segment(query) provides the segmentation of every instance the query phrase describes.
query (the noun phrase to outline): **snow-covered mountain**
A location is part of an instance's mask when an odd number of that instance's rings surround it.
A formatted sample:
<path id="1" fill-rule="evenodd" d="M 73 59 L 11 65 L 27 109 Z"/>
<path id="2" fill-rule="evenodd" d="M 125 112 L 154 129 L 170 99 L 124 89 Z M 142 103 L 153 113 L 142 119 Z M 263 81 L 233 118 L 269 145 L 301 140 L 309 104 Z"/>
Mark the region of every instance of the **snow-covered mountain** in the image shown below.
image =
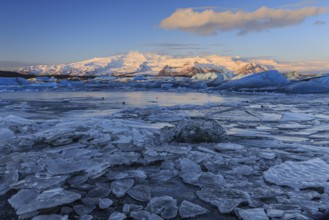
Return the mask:
<path id="1" fill-rule="evenodd" d="M 19 73 L 26 73 L 38 75 L 70 75 L 74 76 L 93 75 L 99 76 L 100 75 L 112 75 L 124 73 L 131 73 L 136 72 L 143 71 L 147 70 L 146 61 L 146 57 L 141 53 L 131 53 L 100 58 L 94 58 L 89 60 L 78 62 L 66 64 L 50 65 L 39 65 L 27 67 L 19 69 Z"/>
<path id="2" fill-rule="evenodd" d="M 202 73 L 223 73 L 229 71 L 240 74 L 249 74 L 263 71 L 269 69 L 264 65 L 242 60 L 237 57 L 221 56 L 216 55 L 200 57 L 178 57 L 149 53 L 131 52 L 126 54 L 121 54 L 108 57 L 96 58 L 84 61 L 66 64 L 50 65 L 40 65 L 25 67 L 18 70 L 18 72 L 39 75 L 61 75 L 82 76 L 87 75 L 104 76 L 108 75 L 117 76 L 132 75 L 130 74 L 142 73 L 166 76 L 191 76 Z"/>
<path id="3" fill-rule="evenodd" d="M 184 64 L 181 66 L 171 66 L 167 65 L 160 71 L 158 75 L 161 76 L 177 76 L 190 77 L 194 76 L 198 74 L 215 73 L 225 73 L 229 71 L 223 66 L 218 66 L 213 64 L 207 63 L 200 63 L 197 61 L 193 62 L 188 62 Z"/>
<path id="4" fill-rule="evenodd" d="M 269 69 L 267 68 L 269 67 L 267 67 L 263 65 L 252 62 L 250 63 L 248 63 L 243 66 L 235 71 L 236 74 L 239 75 L 246 75 L 256 73 L 263 72 Z"/>

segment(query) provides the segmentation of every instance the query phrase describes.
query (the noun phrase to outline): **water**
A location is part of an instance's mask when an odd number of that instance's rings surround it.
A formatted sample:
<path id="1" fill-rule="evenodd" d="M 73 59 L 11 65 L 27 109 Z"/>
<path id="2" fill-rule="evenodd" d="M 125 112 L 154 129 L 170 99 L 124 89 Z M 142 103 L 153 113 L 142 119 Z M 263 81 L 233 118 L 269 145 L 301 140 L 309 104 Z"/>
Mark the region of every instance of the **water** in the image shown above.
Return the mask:
<path id="1" fill-rule="evenodd" d="M 203 105 L 209 103 L 215 103 L 234 102 L 241 101 L 242 96 L 223 96 L 216 94 L 189 92 L 172 92 L 150 91 L 134 91 L 130 92 L 126 91 L 120 92 L 105 92 L 100 92 L 18 92 L 0 93 L 0 116 L 3 117 L 13 114 L 22 117 L 35 119 L 40 118 L 45 119 L 49 119 L 65 117 L 87 117 L 111 114 L 125 108 L 134 107 L 157 106 L 192 105 Z"/>

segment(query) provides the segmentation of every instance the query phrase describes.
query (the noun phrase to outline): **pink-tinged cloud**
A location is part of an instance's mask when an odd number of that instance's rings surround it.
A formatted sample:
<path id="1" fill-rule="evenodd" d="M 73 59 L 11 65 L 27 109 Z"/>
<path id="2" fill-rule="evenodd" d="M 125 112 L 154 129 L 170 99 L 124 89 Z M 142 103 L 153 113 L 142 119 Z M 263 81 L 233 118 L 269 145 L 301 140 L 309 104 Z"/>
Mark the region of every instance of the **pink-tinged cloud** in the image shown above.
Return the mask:
<path id="1" fill-rule="evenodd" d="M 211 9 L 206 10 L 199 12 L 191 8 L 179 9 L 169 16 L 161 21 L 160 26 L 164 29 L 175 29 L 201 35 L 209 35 L 216 34 L 219 32 L 232 31 L 237 30 L 239 35 L 243 35 L 252 32 L 259 32 L 276 28 L 280 28 L 299 24 L 309 17 L 320 15 L 328 12 L 328 8 L 314 7 L 303 7 L 305 8 L 291 10 L 287 9 L 271 9 L 266 7 L 262 7 L 253 12 L 241 11 L 227 11 L 217 12 Z"/>

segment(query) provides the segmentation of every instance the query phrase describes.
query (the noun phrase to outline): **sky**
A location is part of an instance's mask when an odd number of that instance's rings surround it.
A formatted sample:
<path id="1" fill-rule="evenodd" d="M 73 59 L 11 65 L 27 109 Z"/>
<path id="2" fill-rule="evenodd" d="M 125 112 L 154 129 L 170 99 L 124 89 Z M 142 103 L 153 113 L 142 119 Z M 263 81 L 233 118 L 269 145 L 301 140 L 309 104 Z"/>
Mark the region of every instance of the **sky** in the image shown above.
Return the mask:
<path id="1" fill-rule="evenodd" d="M 151 52 L 181 56 L 188 55 L 208 55 L 212 54 L 244 57 L 249 58 L 265 58 L 283 61 L 302 61 L 329 60 L 329 0 L 192 0 L 0 0 L 0 65 L 13 65 L 22 63 L 31 64 L 54 64 L 78 61 L 132 51 Z"/>

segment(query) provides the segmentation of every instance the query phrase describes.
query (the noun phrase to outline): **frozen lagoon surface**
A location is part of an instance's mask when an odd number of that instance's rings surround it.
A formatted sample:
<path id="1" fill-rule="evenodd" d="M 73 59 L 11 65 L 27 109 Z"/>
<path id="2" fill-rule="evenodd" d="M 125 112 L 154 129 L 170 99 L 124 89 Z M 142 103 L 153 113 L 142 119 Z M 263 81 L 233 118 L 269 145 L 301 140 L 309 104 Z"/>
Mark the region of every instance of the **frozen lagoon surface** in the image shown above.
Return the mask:
<path id="1" fill-rule="evenodd" d="M 192 92 L 175 92 L 153 91 L 135 91 L 131 92 L 127 91 L 107 92 L 74 92 L 70 91 L 66 92 L 51 92 L 0 92 L 0 116 L 4 117 L 13 114 L 31 118 L 49 118 L 78 117 L 76 118 L 95 116 L 107 115 L 120 110 L 135 107 L 158 106 L 168 107 L 182 104 L 187 105 L 202 105 L 211 103 L 234 102 L 238 101 L 242 98 L 238 96 L 232 97 L 226 97 L 215 94 Z"/>
<path id="2" fill-rule="evenodd" d="M 311 219 L 329 210 L 329 115 L 328 110 L 329 98 L 325 95 L 291 95 L 266 93 L 256 94 L 177 92 L 145 91 L 126 92 L 6 92 L 0 93 L 0 173 L 0 219 L 99 219 L 210 219 Z M 191 129 L 192 123 L 196 118 L 201 121 L 205 119 L 217 122 L 225 129 L 227 134 L 217 142 L 212 143 L 177 141 L 173 135 L 195 135 L 210 128 L 200 126 L 200 131 Z"/>

